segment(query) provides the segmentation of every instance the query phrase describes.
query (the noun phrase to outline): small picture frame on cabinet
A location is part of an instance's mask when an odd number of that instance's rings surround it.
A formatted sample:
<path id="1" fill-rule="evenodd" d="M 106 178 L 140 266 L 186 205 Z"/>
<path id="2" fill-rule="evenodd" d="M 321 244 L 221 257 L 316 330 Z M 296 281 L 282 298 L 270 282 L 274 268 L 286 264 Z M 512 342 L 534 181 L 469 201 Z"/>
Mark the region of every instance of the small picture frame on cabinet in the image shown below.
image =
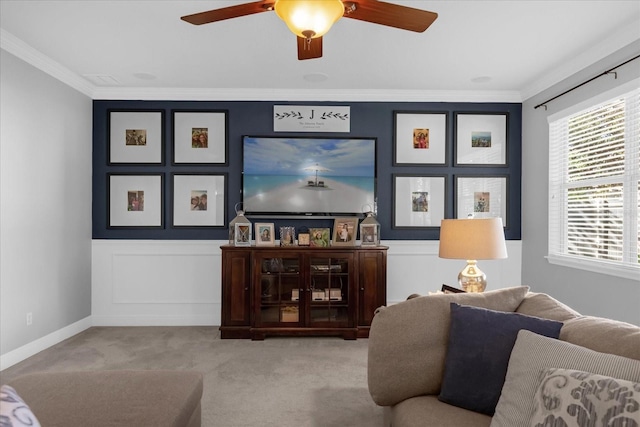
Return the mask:
<path id="1" fill-rule="evenodd" d="M 274 223 L 255 223 L 255 234 L 256 246 L 274 246 L 275 242 L 274 235 Z"/>
<path id="2" fill-rule="evenodd" d="M 291 246 L 295 245 L 295 227 L 289 226 L 280 227 L 280 246 Z"/>

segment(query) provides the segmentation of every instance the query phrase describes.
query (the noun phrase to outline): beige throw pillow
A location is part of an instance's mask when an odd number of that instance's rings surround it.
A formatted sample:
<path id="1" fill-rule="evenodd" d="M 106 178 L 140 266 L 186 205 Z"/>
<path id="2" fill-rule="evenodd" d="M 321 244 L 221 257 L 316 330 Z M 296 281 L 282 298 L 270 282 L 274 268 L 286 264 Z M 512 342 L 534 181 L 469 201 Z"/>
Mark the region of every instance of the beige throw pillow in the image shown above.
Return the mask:
<path id="1" fill-rule="evenodd" d="M 540 373 L 550 368 L 561 368 L 579 370 L 635 382 L 640 382 L 640 361 L 615 355 L 598 352 L 559 340 L 541 336 L 526 330 L 521 330 L 512 351 L 504 385 L 490 427 L 529 427 L 534 407 L 534 395 L 540 381 Z"/>

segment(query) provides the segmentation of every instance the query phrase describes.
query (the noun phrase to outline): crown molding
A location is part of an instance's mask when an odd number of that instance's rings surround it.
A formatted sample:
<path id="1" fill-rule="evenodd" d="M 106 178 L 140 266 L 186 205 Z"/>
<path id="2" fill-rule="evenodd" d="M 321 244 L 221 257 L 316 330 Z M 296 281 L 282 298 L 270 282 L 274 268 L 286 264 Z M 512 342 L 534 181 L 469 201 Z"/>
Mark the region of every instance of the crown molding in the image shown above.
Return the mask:
<path id="1" fill-rule="evenodd" d="M 520 93 L 515 91 L 424 91 L 408 90 L 404 91 L 386 90 L 334 90 L 262 89 L 239 88 L 235 89 L 147 88 L 98 87 L 93 94 L 93 99 L 108 100 L 178 100 L 201 101 L 320 101 L 343 102 L 499 102 L 520 103 L 522 99 Z"/>
<path id="2" fill-rule="evenodd" d="M 95 87 L 86 80 L 57 62 L 48 57 L 5 30 L 0 28 L 0 48 L 10 53 L 40 70 L 48 74 L 74 89 L 92 98 Z"/>
<path id="3" fill-rule="evenodd" d="M 594 64 L 615 52 L 630 44 L 640 40 L 640 33 L 636 21 L 626 26 L 622 27 L 617 31 L 601 41 L 591 46 L 586 50 L 577 55 L 561 65 L 552 70 L 548 70 L 541 78 L 533 82 L 521 91 L 521 95 L 523 102 L 562 81 Z"/>

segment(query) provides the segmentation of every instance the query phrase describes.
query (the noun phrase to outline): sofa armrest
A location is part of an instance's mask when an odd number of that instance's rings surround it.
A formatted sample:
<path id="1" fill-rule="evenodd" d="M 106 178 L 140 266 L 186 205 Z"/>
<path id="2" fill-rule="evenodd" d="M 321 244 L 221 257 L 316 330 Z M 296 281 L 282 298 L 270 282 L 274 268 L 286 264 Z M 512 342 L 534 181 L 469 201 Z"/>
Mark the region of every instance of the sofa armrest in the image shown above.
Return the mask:
<path id="1" fill-rule="evenodd" d="M 519 305 L 528 291 L 528 287 L 516 287 L 481 293 L 442 294 L 413 298 L 379 310 L 373 319 L 369 334 L 368 357 L 368 381 L 369 391 L 374 401 L 380 406 L 391 406 L 411 397 L 422 395 L 436 394 L 440 392 L 448 341 L 451 302 L 504 311 L 514 311 Z"/>

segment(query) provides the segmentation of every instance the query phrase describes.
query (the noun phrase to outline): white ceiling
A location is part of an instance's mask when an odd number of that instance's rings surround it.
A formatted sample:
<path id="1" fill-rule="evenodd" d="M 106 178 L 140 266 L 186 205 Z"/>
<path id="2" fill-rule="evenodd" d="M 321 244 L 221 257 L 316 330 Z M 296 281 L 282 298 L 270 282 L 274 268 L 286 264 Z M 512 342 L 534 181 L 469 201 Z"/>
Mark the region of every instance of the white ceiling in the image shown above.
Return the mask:
<path id="1" fill-rule="evenodd" d="M 512 101 L 521 101 L 632 42 L 640 39 L 640 1 L 483 0 L 445 1 L 414 0 L 390 2 L 438 13 L 439 17 L 425 33 L 416 33 L 350 19 L 340 19 L 324 38 L 324 56 L 320 59 L 297 61 L 295 37 L 272 11 L 199 26 L 180 21 L 180 16 L 246 2 L 221 0 L 180 1 L 86 0 L 0 0 L 0 20 L 2 48 L 71 81 L 95 98 L 130 98 L 143 96 L 147 99 L 212 98 L 293 99 L 314 92 L 316 100 L 348 93 L 353 101 L 355 92 L 366 98 L 401 98 L 426 100 L 434 94 L 443 101 L 459 93 L 488 95 Z M 107 76 L 108 83 L 87 82 L 82 76 Z"/>

